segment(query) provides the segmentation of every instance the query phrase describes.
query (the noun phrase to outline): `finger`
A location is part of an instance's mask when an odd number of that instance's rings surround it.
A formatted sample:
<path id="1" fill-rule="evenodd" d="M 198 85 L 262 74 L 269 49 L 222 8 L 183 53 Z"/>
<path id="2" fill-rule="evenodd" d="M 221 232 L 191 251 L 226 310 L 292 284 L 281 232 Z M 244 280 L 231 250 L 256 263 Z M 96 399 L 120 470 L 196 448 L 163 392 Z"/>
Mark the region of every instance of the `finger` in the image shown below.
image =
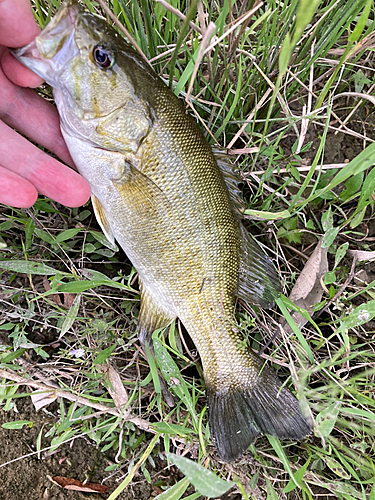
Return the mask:
<path id="1" fill-rule="evenodd" d="M 30 0 L 0 0 L 0 45 L 4 45 L 10 47 L 20 47 L 30 42 L 40 33 L 40 29 L 36 23 L 31 8 Z"/>
<path id="2" fill-rule="evenodd" d="M 41 97 L 31 89 L 24 89 L 12 84 L 0 70 L 0 118 L 11 127 L 16 129 L 36 143 L 41 145 L 55 154 L 70 166 L 74 165 L 62 136 L 60 129 L 60 124 L 57 109 L 49 102 Z"/>
<path id="3" fill-rule="evenodd" d="M 34 88 L 39 86 L 43 83 L 43 79 L 36 74 L 21 63 L 6 49 L 1 56 L 1 66 L 8 79 L 15 84 L 24 87 L 30 87 Z"/>
<path id="4" fill-rule="evenodd" d="M 72 207 L 80 206 L 86 202 L 90 195 L 90 187 L 85 179 L 73 170 L 50 157 L 2 122 L 0 122 L 0 137 L 3 139 L 0 142 L 0 155 L 2 166 L 22 177 L 34 185 L 38 192 L 62 204 Z"/>
<path id="5" fill-rule="evenodd" d="M 0 166 L 0 204 L 9 205 L 18 208 L 27 208 L 33 205 L 37 199 L 38 193 L 34 186 L 30 182 L 11 171 Z"/>
<path id="6" fill-rule="evenodd" d="M 0 45 L 11 47 L 20 47 L 27 44 L 33 40 L 41 31 L 36 23 L 31 8 L 30 0 L 0 0 Z M 7 75 L 9 79 L 18 85 L 32 87 L 36 87 L 40 85 L 43 80 L 30 70 L 24 66 L 18 61 L 6 50 L 1 59 L 1 63 L 6 69 Z"/>

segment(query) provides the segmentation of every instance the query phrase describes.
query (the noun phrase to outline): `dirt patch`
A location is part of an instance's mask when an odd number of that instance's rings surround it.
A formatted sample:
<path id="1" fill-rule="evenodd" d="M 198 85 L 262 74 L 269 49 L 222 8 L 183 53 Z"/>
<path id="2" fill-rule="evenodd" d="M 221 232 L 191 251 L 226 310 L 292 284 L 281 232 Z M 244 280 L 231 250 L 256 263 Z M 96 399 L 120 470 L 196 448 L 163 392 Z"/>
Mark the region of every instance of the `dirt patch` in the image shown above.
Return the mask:
<path id="1" fill-rule="evenodd" d="M 110 478 L 111 473 L 105 472 L 105 468 L 112 463 L 89 439 L 78 438 L 60 447 L 52 454 L 45 451 L 40 453 L 40 458 L 35 454 L 37 439 L 43 426 L 43 436 L 49 423 L 53 417 L 53 411 L 36 413 L 29 397 L 16 399 L 16 407 L 8 411 L 0 410 L 0 426 L 5 422 L 20 420 L 28 420 L 34 423 L 32 427 L 26 426 L 19 430 L 0 428 L 0 465 L 12 462 L 0 468 L 0 500 L 14 500 L 24 498 L 31 500 L 70 500 L 77 499 L 96 500 L 107 498 L 118 484 L 115 477 Z M 64 476 L 91 483 L 105 484 L 110 488 L 106 494 L 86 493 L 64 490 L 55 485 L 49 480 L 47 476 Z M 157 495 L 160 490 L 155 489 L 145 481 L 138 483 L 136 479 L 131 488 L 122 493 L 118 498 L 123 500 L 138 499 L 142 500 L 151 498 Z M 41 448 L 47 447 L 50 443 L 48 439 L 42 437 Z"/>

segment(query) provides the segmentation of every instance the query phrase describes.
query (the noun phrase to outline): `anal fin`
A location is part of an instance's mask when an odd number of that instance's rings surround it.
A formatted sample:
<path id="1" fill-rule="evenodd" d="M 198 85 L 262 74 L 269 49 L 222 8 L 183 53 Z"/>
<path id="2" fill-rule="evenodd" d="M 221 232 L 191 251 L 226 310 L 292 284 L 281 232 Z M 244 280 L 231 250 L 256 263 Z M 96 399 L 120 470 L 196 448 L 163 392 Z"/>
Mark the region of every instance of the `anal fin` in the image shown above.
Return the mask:
<path id="1" fill-rule="evenodd" d="M 263 251 L 256 242 L 248 233 L 244 226 L 240 222 L 241 234 L 240 265 L 239 270 L 239 281 L 237 295 L 239 298 L 264 308 L 272 308 L 281 291 L 281 283 L 275 268 L 271 260 Z"/>
<path id="2" fill-rule="evenodd" d="M 141 305 L 137 329 L 139 340 L 145 353 L 146 351 L 146 344 L 154 358 L 154 352 L 152 342 L 152 335 L 155 330 L 166 327 L 176 318 L 165 311 L 150 295 L 145 289 L 140 279 L 139 280 L 141 295 Z M 164 400 L 168 405 L 170 407 L 174 407 L 175 405 L 172 395 L 169 391 L 164 379 L 158 369 L 160 385 Z"/>
<path id="3" fill-rule="evenodd" d="M 153 332 L 158 329 L 168 326 L 176 317 L 171 315 L 162 308 L 151 296 L 146 290 L 141 281 L 139 280 L 141 295 L 141 304 L 137 330 L 139 339 L 143 347 L 147 343 L 152 346 L 151 337 Z"/>

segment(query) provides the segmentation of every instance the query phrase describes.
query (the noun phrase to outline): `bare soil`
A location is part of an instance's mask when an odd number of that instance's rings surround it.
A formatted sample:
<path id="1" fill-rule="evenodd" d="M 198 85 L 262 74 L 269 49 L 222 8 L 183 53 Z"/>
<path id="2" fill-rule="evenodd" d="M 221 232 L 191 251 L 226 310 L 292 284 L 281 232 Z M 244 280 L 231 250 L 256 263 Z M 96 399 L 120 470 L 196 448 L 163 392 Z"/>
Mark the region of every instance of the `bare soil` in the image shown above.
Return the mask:
<path id="1" fill-rule="evenodd" d="M 65 490 L 53 484 L 48 477 L 61 476 L 99 484 L 111 474 L 103 470 L 112 463 L 96 448 L 90 440 L 79 438 L 58 448 L 53 454 L 42 452 L 39 457 L 35 453 L 38 434 L 53 418 L 53 414 L 57 412 L 57 407 L 48 406 L 48 413 L 43 411 L 36 412 L 29 397 L 17 399 L 16 408 L 9 411 L 0 410 L 0 426 L 5 422 L 20 420 L 28 420 L 34 423 L 32 427 L 26 426 L 20 430 L 8 430 L 0 427 L 0 464 L 9 463 L 0 469 L 0 500 L 40 500 L 44 499 L 55 500 L 96 500 L 108 498 L 110 492 L 114 490 L 118 484 L 113 477 L 102 483 L 109 487 L 108 493 L 103 494 L 82 492 Z M 152 498 L 157 495 L 160 491 L 138 477 L 139 484 L 134 484 L 119 496 L 120 500 L 137 499 L 142 500 Z M 48 446 L 48 439 L 42 438 L 42 448 Z M 117 474 L 117 479 L 121 476 Z"/>

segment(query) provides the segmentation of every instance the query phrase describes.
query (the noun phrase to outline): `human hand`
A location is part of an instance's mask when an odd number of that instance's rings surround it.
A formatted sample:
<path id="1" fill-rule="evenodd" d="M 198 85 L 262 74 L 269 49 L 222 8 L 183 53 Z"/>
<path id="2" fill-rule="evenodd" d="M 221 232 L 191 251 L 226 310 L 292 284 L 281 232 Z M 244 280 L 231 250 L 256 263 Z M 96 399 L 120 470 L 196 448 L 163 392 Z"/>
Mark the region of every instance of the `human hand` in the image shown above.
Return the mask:
<path id="1" fill-rule="evenodd" d="M 18 48 L 25 45 L 34 39 L 40 32 L 32 13 L 29 0 L 0 0 L 0 203 L 22 208 L 32 206 L 37 198 L 38 192 L 62 204 L 73 207 L 83 205 L 90 197 L 90 187 L 86 180 L 72 169 L 49 156 L 12 129 L 16 129 L 21 133 L 52 152 L 68 165 L 75 167 L 60 131 L 59 118 L 55 107 L 32 90 L 22 87 L 37 87 L 43 82 L 39 77 L 21 64 L 7 51 L 6 47 Z"/>

